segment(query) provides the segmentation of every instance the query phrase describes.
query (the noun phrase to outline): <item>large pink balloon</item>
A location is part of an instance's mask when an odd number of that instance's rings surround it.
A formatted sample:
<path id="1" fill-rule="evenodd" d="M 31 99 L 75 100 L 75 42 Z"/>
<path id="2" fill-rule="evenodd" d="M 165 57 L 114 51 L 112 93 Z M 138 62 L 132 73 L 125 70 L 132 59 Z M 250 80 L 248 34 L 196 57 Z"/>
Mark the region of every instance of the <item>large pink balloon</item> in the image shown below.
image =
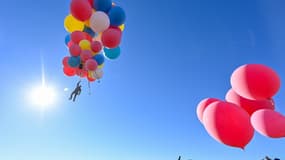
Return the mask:
<path id="1" fill-rule="evenodd" d="M 250 122 L 250 117 L 248 113 L 241 108 L 232 103 L 219 101 L 211 103 L 204 111 L 203 119 L 204 125 L 208 133 L 216 140 L 221 143 L 234 147 L 238 147 L 243 149 L 252 139 L 254 134 L 254 130 Z"/>
<path id="2" fill-rule="evenodd" d="M 278 91 L 280 87 L 280 79 L 278 75 L 275 71 L 268 67 L 264 65 L 260 64 L 248 64 L 240 67 L 236 69 L 233 73 L 231 77 L 231 85 L 235 92 L 244 97 L 248 99 L 268 99 L 274 96 Z"/>
<path id="3" fill-rule="evenodd" d="M 251 115 L 256 111 L 260 109 L 270 109 L 275 110 L 274 103 L 273 99 L 259 100 L 253 100 L 247 99 L 243 97 L 242 97 L 236 93 L 233 89 L 230 89 L 227 93 L 225 98 L 227 102 L 230 102 L 235 104 L 241 107 Z"/>
<path id="4" fill-rule="evenodd" d="M 262 109 L 253 113 L 253 114 L 251 117 L 251 122 L 256 131 L 265 136 L 273 138 L 278 138 L 285 137 L 285 116 L 273 110 L 269 109 Z"/>
<path id="5" fill-rule="evenodd" d="M 201 101 L 200 102 L 197 107 L 196 112 L 198 118 L 201 123 L 203 123 L 203 113 L 206 108 L 210 104 L 217 101 L 221 101 L 219 99 L 213 98 L 206 98 Z"/>

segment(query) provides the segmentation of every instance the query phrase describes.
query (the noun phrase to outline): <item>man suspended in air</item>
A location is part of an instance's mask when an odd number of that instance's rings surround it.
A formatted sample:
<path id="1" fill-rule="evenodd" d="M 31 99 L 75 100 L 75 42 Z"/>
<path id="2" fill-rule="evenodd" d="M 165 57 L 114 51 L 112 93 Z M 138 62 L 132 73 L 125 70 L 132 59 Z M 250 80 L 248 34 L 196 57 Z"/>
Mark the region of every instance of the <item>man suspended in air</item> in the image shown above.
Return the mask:
<path id="1" fill-rule="evenodd" d="M 72 93 L 71 94 L 69 98 L 69 100 L 71 100 L 73 96 L 73 102 L 74 102 L 78 94 L 79 96 L 81 92 L 81 87 L 80 82 L 82 81 L 79 81 L 76 86 L 76 87 Z"/>

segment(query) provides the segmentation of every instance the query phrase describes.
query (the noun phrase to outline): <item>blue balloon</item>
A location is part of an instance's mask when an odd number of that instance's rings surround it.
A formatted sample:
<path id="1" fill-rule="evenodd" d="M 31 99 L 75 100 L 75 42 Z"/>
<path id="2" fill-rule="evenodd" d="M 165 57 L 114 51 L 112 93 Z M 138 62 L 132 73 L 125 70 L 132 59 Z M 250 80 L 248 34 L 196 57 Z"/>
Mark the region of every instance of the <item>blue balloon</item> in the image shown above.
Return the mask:
<path id="1" fill-rule="evenodd" d="M 88 33 L 91 37 L 95 37 L 96 33 L 89 27 L 88 26 L 84 26 L 84 28 L 83 32 Z"/>
<path id="2" fill-rule="evenodd" d="M 79 66 L 80 64 L 80 58 L 78 55 L 77 57 L 73 56 L 69 58 L 68 61 L 69 66 L 74 68 Z"/>
<path id="3" fill-rule="evenodd" d="M 103 64 L 105 59 L 103 55 L 102 54 L 98 54 L 94 56 L 93 59 L 96 60 L 97 64 L 99 65 Z"/>
<path id="4" fill-rule="evenodd" d="M 111 26 L 119 26 L 123 24 L 124 24 L 126 17 L 124 10 L 120 7 L 118 6 L 114 6 L 116 7 L 111 8 L 108 14 L 109 18 L 110 18 L 110 22 Z"/>
<path id="5" fill-rule="evenodd" d="M 112 1 L 110 0 L 94 0 L 94 7 L 96 10 L 97 11 L 102 11 L 106 13 L 108 13 L 108 12 L 112 7 Z"/>
<path id="6" fill-rule="evenodd" d="M 106 57 L 111 60 L 113 60 L 119 57 L 120 55 L 120 47 L 110 49 L 105 47 L 104 48 L 104 53 L 105 57 Z"/>
<path id="7" fill-rule="evenodd" d="M 68 45 L 68 43 L 69 43 L 71 39 L 70 34 L 68 34 L 67 36 L 66 34 L 65 40 L 65 44 Z"/>

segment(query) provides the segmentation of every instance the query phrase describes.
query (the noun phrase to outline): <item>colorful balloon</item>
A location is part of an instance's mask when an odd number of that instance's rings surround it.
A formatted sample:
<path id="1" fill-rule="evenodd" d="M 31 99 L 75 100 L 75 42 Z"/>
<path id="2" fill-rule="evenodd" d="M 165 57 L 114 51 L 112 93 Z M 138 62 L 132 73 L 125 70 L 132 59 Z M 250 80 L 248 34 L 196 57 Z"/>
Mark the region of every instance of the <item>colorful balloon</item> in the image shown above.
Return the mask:
<path id="1" fill-rule="evenodd" d="M 84 32 L 78 31 L 73 32 L 71 34 L 71 38 L 72 42 L 77 43 L 75 44 L 79 44 L 80 41 L 84 39 L 85 39 L 85 35 Z"/>
<path id="2" fill-rule="evenodd" d="M 96 11 L 98 12 L 93 13 L 90 19 L 90 26 L 93 31 L 99 33 L 99 32 L 103 32 L 104 30 L 108 29 L 108 28 L 110 25 L 110 21 L 108 15 L 105 13 L 100 11 Z"/>
<path id="3" fill-rule="evenodd" d="M 101 79 L 103 76 L 103 70 L 99 68 L 98 67 L 94 73 L 94 77 L 97 79 Z"/>
<path id="4" fill-rule="evenodd" d="M 98 54 L 93 57 L 93 58 L 97 63 L 99 65 L 103 64 L 105 59 L 103 55 L 102 54 Z"/>
<path id="5" fill-rule="evenodd" d="M 124 31 L 125 27 L 125 24 L 123 24 L 119 26 L 119 29 L 122 31 Z"/>
<path id="6" fill-rule="evenodd" d="M 70 57 L 68 56 L 67 56 L 62 59 L 62 63 L 64 67 L 67 66 L 68 66 L 68 61 Z"/>
<path id="7" fill-rule="evenodd" d="M 69 49 L 69 51 L 72 57 L 73 56 L 80 56 L 81 50 L 80 46 L 76 44 L 73 44 Z"/>
<path id="8" fill-rule="evenodd" d="M 80 48 L 83 50 L 91 50 L 91 45 L 89 40 L 84 39 L 80 41 L 79 44 Z"/>
<path id="9" fill-rule="evenodd" d="M 109 49 L 105 47 L 104 50 L 104 56 L 111 60 L 117 59 L 120 55 L 120 47 L 115 48 L 111 49 Z"/>
<path id="10" fill-rule="evenodd" d="M 80 55 L 80 57 L 82 61 L 83 62 L 87 61 L 87 60 L 92 58 L 92 52 L 89 50 L 83 50 Z"/>
<path id="11" fill-rule="evenodd" d="M 66 46 L 68 46 L 68 44 L 71 40 L 70 34 L 68 34 L 67 36 L 66 34 L 65 41 Z"/>
<path id="12" fill-rule="evenodd" d="M 254 134 L 254 130 L 250 122 L 250 117 L 248 113 L 241 108 L 232 103 L 218 101 L 210 104 L 205 110 L 203 114 L 203 120 L 204 126 L 207 131 L 214 139 L 223 144 L 244 149 L 246 145 L 250 142 Z"/>
<path id="13" fill-rule="evenodd" d="M 112 1 L 110 0 L 94 0 L 94 7 L 96 10 L 97 11 L 102 11 L 106 13 L 111 9 L 112 5 Z"/>
<path id="14" fill-rule="evenodd" d="M 82 69 L 76 68 L 76 75 L 82 78 L 87 77 L 88 73 L 89 72 L 85 69 Z"/>
<path id="15" fill-rule="evenodd" d="M 78 20 L 71 15 L 69 15 L 65 18 L 64 22 L 64 26 L 67 32 L 71 32 L 69 33 L 76 31 L 82 31 L 84 28 L 84 23 Z"/>
<path id="16" fill-rule="evenodd" d="M 275 95 L 278 91 L 280 87 L 280 79 L 278 75 L 275 71 L 268 67 L 264 65 L 260 64 L 248 64 L 240 67 L 236 69 L 233 73 L 231 77 L 231 84 L 234 91 L 238 94 L 248 99 L 257 99 L 255 100 L 269 99 Z"/>
<path id="17" fill-rule="evenodd" d="M 256 131 L 260 133 L 261 135 L 272 138 L 280 138 L 285 137 L 285 117 L 281 114 L 273 110 L 269 109 L 262 109 L 253 113 L 251 117 L 251 123 Z"/>
<path id="18" fill-rule="evenodd" d="M 106 30 L 102 33 L 102 37 L 101 39 L 104 46 L 110 48 L 114 48 L 118 47 L 121 41 L 122 33 L 122 31 L 118 28 L 110 28 Z"/>
<path id="19" fill-rule="evenodd" d="M 80 64 L 80 57 L 73 57 L 75 56 L 71 57 L 68 59 L 68 64 L 69 66 L 74 68 L 79 66 Z"/>
<path id="20" fill-rule="evenodd" d="M 202 102 L 201 100 L 197 107 L 196 112 L 198 118 L 201 123 L 203 123 L 203 113 L 204 111 L 209 105 L 210 104 L 217 101 L 221 101 L 221 100 L 214 98 L 205 98 L 207 99 L 203 99 Z"/>
<path id="21" fill-rule="evenodd" d="M 115 6 L 111 8 L 108 14 L 108 15 L 110 19 L 110 25 L 113 26 L 118 26 L 122 25 L 125 21 L 126 17 L 124 10 L 122 8 L 118 6 Z"/>
<path id="22" fill-rule="evenodd" d="M 88 1 L 92 8 L 93 8 L 94 4 L 94 0 L 88 0 Z"/>
<path id="23" fill-rule="evenodd" d="M 233 103 L 241 107 L 246 111 L 247 111 L 249 115 L 251 115 L 256 111 L 260 109 L 270 109 L 275 110 L 274 103 L 273 99 L 257 100 L 253 100 L 247 99 L 238 95 L 233 89 L 230 89 L 226 95 L 226 101 L 229 102 Z"/>
<path id="24" fill-rule="evenodd" d="M 71 1 L 70 10 L 72 15 L 77 19 L 81 21 L 85 21 L 89 19 L 91 17 L 92 13 L 92 8 L 88 1 L 84 0 L 73 0 Z"/>
<path id="25" fill-rule="evenodd" d="M 65 75 L 70 77 L 75 75 L 76 73 L 75 69 L 70 67 L 66 67 L 66 65 L 63 69 L 63 71 Z"/>
<path id="26" fill-rule="evenodd" d="M 85 64 L 87 70 L 90 71 L 95 71 L 96 70 L 98 66 L 97 62 L 93 59 L 88 59 Z"/>
<path id="27" fill-rule="evenodd" d="M 102 49 L 102 44 L 98 41 L 93 41 L 91 44 L 91 48 L 94 53 L 97 53 L 101 51 Z"/>

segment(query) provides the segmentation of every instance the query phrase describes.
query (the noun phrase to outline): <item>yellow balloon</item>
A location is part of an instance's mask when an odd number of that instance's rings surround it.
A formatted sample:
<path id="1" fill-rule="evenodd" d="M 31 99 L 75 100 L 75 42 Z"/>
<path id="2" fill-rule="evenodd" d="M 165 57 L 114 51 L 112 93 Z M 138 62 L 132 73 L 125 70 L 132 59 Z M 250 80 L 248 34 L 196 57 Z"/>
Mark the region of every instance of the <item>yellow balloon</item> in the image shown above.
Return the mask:
<path id="1" fill-rule="evenodd" d="M 66 30 L 67 31 L 71 33 L 71 32 L 78 31 L 83 31 L 84 27 L 84 22 L 80 21 L 75 18 L 71 15 L 71 14 L 67 16 L 64 21 L 64 26 Z"/>
<path id="2" fill-rule="evenodd" d="M 121 29 L 119 30 L 124 31 L 125 27 L 125 24 L 123 24 L 118 27 Z"/>
<path id="3" fill-rule="evenodd" d="M 91 50 L 91 45 L 89 41 L 84 39 L 85 40 L 81 40 L 79 43 L 80 48 L 83 50 Z"/>
<path id="4" fill-rule="evenodd" d="M 97 68 L 102 69 L 104 67 L 104 63 L 100 65 L 99 64 Z"/>

